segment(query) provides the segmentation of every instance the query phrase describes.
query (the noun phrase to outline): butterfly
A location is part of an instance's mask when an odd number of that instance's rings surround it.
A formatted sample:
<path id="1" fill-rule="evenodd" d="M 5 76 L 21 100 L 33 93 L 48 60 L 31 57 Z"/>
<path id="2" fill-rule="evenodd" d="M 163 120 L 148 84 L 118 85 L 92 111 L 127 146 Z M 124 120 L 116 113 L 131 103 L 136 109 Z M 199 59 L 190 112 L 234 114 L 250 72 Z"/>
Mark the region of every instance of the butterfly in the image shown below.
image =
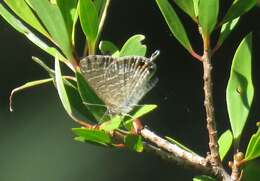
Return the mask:
<path id="1" fill-rule="evenodd" d="M 104 102 L 107 109 L 108 114 L 113 115 L 127 115 L 127 113 L 131 112 L 137 104 L 144 96 L 148 92 L 155 86 L 159 79 L 153 76 L 156 70 L 156 65 L 154 62 L 155 58 L 159 55 L 159 51 L 157 49 L 150 58 L 148 58 L 141 56 L 135 56 L 115 57 L 107 55 L 90 55 L 84 58 L 80 62 L 80 68 L 83 75 L 85 79 L 88 84 L 94 91 L 99 98 Z"/>

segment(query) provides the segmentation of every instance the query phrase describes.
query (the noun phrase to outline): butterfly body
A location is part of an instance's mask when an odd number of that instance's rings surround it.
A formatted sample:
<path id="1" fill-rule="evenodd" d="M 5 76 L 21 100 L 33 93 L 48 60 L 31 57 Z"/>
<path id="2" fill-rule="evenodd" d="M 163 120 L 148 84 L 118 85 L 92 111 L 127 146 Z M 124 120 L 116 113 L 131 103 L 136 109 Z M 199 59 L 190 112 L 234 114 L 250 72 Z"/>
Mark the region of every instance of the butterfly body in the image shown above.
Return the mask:
<path id="1" fill-rule="evenodd" d="M 156 70 L 156 66 L 153 61 L 155 57 L 148 58 L 140 56 L 129 56 L 116 58 L 111 56 L 95 55 L 91 55 L 86 57 L 80 61 L 80 65 L 81 71 L 90 87 L 94 90 L 97 95 L 106 105 L 109 114 L 116 115 L 124 115 L 128 113 L 133 110 L 133 109 L 146 93 L 154 87 L 158 80 L 158 79 L 153 77 Z"/>

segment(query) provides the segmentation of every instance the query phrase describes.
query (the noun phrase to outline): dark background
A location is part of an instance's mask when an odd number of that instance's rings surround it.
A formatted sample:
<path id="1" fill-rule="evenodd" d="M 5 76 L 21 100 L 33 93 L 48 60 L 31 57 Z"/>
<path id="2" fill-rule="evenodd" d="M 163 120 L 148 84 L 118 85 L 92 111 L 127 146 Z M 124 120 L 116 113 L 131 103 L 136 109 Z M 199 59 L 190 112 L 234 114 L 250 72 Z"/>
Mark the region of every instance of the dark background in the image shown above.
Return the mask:
<path id="1" fill-rule="evenodd" d="M 51 84 L 23 91 L 14 97 L 14 113 L 8 112 L 8 98 L 12 89 L 29 81 L 46 78 L 47 74 L 37 65 L 31 61 L 31 56 L 38 56 L 50 65 L 53 65 L 53 58 L 44 53 L 23 36 L 10 27 L 4 20 L 0 17 L 0 60 L 1 64 L 0 69 L 0 181 L 75 181 L 88 180 L 92 181 L 119 180 L 190 180 L 195 173 L 189 170 L 188 171 L 174 164 L 166 162 L 151 154 L 139 154 L 126 150 L 108 149 L 88 144 L 84 144 L 73 141 L 71 127 L 78 127 L 68 116 L 62 106 L 56 91 Z M 207 134 L 204 117 L 202 83 L 202 65 L 190 56 L 184 48 L 173 38 L 154 1 L 143 1 L 137 0 L 127 1 L 113 0 L 101 39 L 110 40 L 121 46 L 131 35 L 139 33 L 146 36 L 145 42 L 148 46 L 148 56 L 158 48 L 161 52 L 160 57 L 156 60 L 158 67 L 157 75 L 161 81 L 141 103 L 154 103 L 159 105 L 158 109 L 141 120 L 158 134 L 171 136 L 182 142 L 196 152 L 204 156 L 207 151 Z M 254 46 L 254 69 L 255 99 L 246 129 L 250 130 L 242 137 L 246 141 L 255 129 L 255 123 L 259 118 L 259 70 L 259 43 L 260 35 L 259 30 L 260 26 L 259 22 L 260 12 L 259 8 L 255 8 L 244 16 L 238 26 L 214 57 L 214 91 L 216 110 L 216 117 L 220 134 L 229 127 L 225 96 L 225 89 L 227 84 L 231 62 L 235 50 L 242 39 L 248 32 L 253 30 Z M 201 40 L 198 35 L 197 28 L 188 17 L 175 7 L 185 24 L 191 41 L 195 49 L 201 53 Z M 221 18 L 228 7 L 228 3 L 221 5 Z M 79 40 L 83 38 L 79 32 Z M 242 143 L 242 148 L 246 146 Z"/>

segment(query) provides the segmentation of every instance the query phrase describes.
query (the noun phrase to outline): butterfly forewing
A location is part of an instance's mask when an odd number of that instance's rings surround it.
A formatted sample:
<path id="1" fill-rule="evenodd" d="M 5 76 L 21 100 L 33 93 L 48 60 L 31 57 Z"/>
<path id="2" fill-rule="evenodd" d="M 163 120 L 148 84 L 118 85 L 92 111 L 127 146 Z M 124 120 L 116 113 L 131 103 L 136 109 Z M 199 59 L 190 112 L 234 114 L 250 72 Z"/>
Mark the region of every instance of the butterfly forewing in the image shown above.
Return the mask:
<path id="1" fill-rule="evenodd" d="M 126 57 L 116 58 L 109 56 L 93 55 L 85 58 L 81 60 L 80 64 L 81 70 L 86 80 L 100 98 L 105 103 L 107 107 L 109 112 L 113 114 L 126 114 L 132 110 L 133 108 L 140 100 L 156 83 L 156 79 L 151 79 L 155 71 L 156 67 L 154 63 L 147 58 L 138 56 L 132 56 Z"/>

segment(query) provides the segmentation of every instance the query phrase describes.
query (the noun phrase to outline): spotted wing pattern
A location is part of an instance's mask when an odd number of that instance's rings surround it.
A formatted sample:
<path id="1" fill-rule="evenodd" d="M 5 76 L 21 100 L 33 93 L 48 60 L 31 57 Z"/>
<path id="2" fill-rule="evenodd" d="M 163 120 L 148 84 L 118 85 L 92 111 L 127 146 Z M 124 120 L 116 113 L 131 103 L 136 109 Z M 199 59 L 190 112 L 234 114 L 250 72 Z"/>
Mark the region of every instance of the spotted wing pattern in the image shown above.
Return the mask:
<path id="1" fill-rule="evenodd" d="M 150 89 L 154 87 L 157 81 L 157 78 L 153 78 L 153 75 L 156 69 L 156 65 L 153 63 L 152 58 L 148 58 L 139 56 L 130 56 L 117 58 L 110 56 L 94 55 L 90 55 L 81 60 L 80 63 L 81 72 L 82 72 L 86 80 L 95 92 L 106 105 L 110 114 L 126 114 L 131 111 L 134 107 L 140 100 Z"/>

